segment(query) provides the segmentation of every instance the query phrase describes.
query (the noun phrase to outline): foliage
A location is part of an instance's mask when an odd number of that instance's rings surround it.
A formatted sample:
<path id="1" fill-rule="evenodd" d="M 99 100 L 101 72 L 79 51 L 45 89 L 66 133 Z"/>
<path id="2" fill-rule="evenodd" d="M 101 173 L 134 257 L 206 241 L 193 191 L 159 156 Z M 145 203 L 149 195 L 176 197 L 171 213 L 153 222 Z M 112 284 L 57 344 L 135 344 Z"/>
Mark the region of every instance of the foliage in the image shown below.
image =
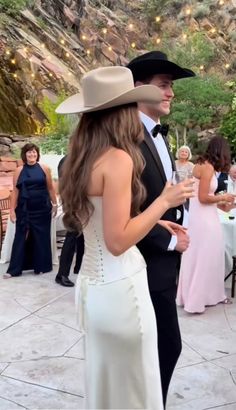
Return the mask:
<path id="1" fill-rule="evenodd" d="M 172 47 L 166 46 L 166 51 L 170 60 L 174 61 L 179 65 L 195 69 L 202 65 L 206 66 L 212 62 L 215 56 L 216 52 L 216 48 L 214 44 L 207 38 L 204 32 L 197 32 L 192 34 L 186 31 L 187 36 L 187 40 L 179 41 Z"/>
<path id="2" fill-rule="evenodd" d="M 78 120 L 77 116 L 62 115 L 58 115 L 55 111 L 56 107 L 67 97 L 63 91 L 58 97 L 57 101 L 53 102 L 49 99 L 46 96 L 39 105 L 41 109 L 45 115 L 47 119 L 44 126 L 43 130 L 42 130 L 45 138 L 39 143 L 43 153 L 52 153 L 61 154 L 66 152 L 68 145 L 69 137 L 75 125 Z"/>
<path id="3" fill-rule="evenodd" d="M 201 5 L 200 5 L 194 10 L 193 17 L 197 19 L 199 19 L 209 16 L 210 12 L 210 10 L 209 6 L 203 4 Z"/>
<path id="4" fill-rule="evenodd" d="M 235 159 L 236 157 L 236 82 L 232 81 L 228 83 L 227 84 L 233 92 L 231 108 L 229 112 L 223 117 L 221 124 L 220 130 L 223 135 L 227 137 L 230 143 L 232 155 Z"/>
<path id="5" fill-rule="evenodd" d="M 175 123 L 188 128 L 192 128 L 197 125 L 203 127 L 212 126 L 213 124 L 218 125 L 221 111 L 224 107 L 228 107 L 232 99 L 232 91 L 225 87 L 218 77 L 197 77 L 197 78 L 180 80 L 175 83 L 174 92 L 175 90 L 176 97 L 173 103 L 172 109 L 172 113 L 170 117 L 171 121 Z"/>
<path id="6" fill-rule="evenodd" d="M 15 15 L 17 14 L 19 10 L 23 9 L 28 6 L 31 2 L 30 0 L 0 0 L 0 12 L 4 12 L 8 14 Z"/>
<path id="7" fill-rule="evenodd" d="M 170 2 L 170 0 L 146 0 L 143 5 L 143 11 L 148 19 L 152 19 L 153 21 L 153 17 L 154 17 L 158 14 L 162 13 L 163 15 L 163 12 Z"/>

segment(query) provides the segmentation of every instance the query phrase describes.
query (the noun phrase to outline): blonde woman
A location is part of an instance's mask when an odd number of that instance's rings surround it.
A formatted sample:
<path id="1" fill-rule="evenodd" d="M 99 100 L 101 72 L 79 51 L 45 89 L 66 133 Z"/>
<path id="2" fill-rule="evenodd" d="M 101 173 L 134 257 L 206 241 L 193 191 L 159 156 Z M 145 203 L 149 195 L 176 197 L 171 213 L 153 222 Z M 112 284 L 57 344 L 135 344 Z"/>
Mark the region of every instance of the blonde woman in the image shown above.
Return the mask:
<path id="1" fill-rule="evenodd" d="M 86 377 L 86 409 L 137 409 L 162 410 L 163 408 L 157 347 L 157 334 L 155 317 L 148 289 L 146 267 L 143 257 L 135 245 L 139 241 L 148 233 L 167 209 L 183 202 L 188 197 L 192 196 L 192 188 L 189 181 L 173 186 L 167 186 L 161 196 L 152 203 L 144 212 L 140 213 L 139 208 L 146 194 L 139 179 L 144 165 L 139 146 L 143 133 L 136 105 L 136 101 L 159 102 L 160 94 L 156 87 L 147 85 L 135 88 L 130 70 L 124 67 L 97 68 L 84 76 L 82 83 L 82 93 L 71 97 L 58 107 L 57 113 L 83 113 L 80 123 L 71 140 L 70 151 L 65 163 L 60 189 L 65 215 L 65 223 L 79 231 L 83 230 L 85 241 L 85 251 L 77 284 L 76 301 L 78 305 L 80 325 L 85 335 Z"/>
<path id="2" fill-rule="evenodd" d="M 192 173 L 192 172 L 194 165 L 190 160 L 191 160 L 192 156 L 191 151 L 189 147 L 185 145 L 182 145 L 177 151 L 176 156 L 177 160 L 175 162 L 177 171 L 181 171 L 188 173 Z"/>

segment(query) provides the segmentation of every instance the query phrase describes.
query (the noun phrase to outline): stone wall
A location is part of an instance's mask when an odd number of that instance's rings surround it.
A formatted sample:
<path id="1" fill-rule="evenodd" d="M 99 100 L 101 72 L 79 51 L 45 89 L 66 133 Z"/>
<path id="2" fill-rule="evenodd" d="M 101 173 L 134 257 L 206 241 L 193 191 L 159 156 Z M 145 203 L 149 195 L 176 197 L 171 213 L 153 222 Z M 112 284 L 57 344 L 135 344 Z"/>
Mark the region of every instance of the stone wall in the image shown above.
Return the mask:
<path id="1" fill-rule="evenodd" d="M 12 190 L 13 184 L 13 175 L 16 168 L 20 165 L 22 165 L 22 161 L 21 160 L 17 160 L 12 157 L 7 157 L 1 156 L 0 159 L 0 189 L 3 188 L 7 188 L 11 190 Z"/>

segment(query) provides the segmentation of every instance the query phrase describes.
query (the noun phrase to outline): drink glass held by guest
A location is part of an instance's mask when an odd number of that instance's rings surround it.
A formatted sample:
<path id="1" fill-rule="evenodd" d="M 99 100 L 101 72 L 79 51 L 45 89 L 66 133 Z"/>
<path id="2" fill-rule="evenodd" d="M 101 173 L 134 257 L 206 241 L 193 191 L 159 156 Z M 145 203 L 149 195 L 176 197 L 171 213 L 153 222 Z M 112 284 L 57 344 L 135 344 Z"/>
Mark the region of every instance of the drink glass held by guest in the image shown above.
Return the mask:
<path id="1" fill-rule="evenodd" d="M 51 217 L 56 215 L 57 209 L 56 195 L 53 186 L 50 170 L 47 166 L 39 163 L 40 154 L 38 146 L 28 142 L 21 150 L 21 157 L 23 162 L 23 166 L 18 167 L 15 172 L 13 179 L 13 190 L 11 198 L 10 220 L 16 224 L 16 230 L 11 254 L 10 263 L 6 274 L 4 274 L 4 278 L 8 278 L 20 276 L 23 270 L 34 270 L 35 274 L 52 271 L 51 232 L 50 234 L 51 222 Z"/>
<path id="2" fill-rule="evenodd" d="M 155 200 L 143 213 L 138 212 L 144 196 L 144 191 L 140 178 L 144 163 L 139 148 L 139 144 L 143 137 L 143 130 L 139 119 L 136 101 L 159 102 L 160 96 L 155 86 L 134 87 L 131 71 L 124 67 L 107 67 L 93 70 L 83 77 L 81 94 L 70 97 L 58 107 L 57 113 L 83 113 L 79 125 L 72 138 L 68 156 L 60 184 L 60 193 L 65 214 L 64 221 L 69 227 L 75 227 L 79 231 L 83 230 L 85 241 L 85 251 L 77 283 L 76 295 L 80 326 L 85 335 L 86 375 L 86 409 L 135 409 L 163 410 L 162 396 L 156 344 L 157 332 L 154 313 L 148 289 L 145 261 L 135 245 L 156 223 L 164 212 L 169 208 L 183 202 L 193 191 L 189 180 L 174 186 L 168 184 L 159 198 Z"/>

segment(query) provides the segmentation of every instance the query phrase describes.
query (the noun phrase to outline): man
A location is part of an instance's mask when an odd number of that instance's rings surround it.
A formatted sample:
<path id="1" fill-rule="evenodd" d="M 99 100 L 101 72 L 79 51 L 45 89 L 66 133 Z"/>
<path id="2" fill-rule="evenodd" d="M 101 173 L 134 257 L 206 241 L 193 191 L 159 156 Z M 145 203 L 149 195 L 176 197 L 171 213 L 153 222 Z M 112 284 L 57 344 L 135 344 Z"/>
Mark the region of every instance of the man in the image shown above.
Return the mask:
<path id="1" fill-rule="evenodd" d="M 66 235 L 61 252 L 60 258 L 59 269 L 55 279 L 56 283 L 66 287 L 73 287 L 74 283 L 69 279 L 69 275 L 71 266 L 73 259 L 75 251 L 76 253 L 76 262 L 74 268 L 74 273 L 78 273 L 80 268 L 84 252 L 84 238 L 82 234 L 80 235 L 73 231 L 66 231 Z M 58 167 L 58 174 L 60 179 L 62 171 L 62 166 L 66 157 L 66 156 L 60 160 Z"/>
<path id="2" fill-rule="evenodd" d="M 169 384 L 182 347 L 175 300 L 176 294 L 176 277 L 180 260 L 180 254 L 187 249 L 189 242 L 188 235 L 181 230 L 171 237 L 170 233 L 160 225 L 156 226 L 138 245 L 147 263 L 148 280 L 150 292 L 156 316 L 158 333 L 158 347 L 164 406 L 165 405 Z M 147 197 L 144 205 L 145 209 L 154 199 L 160 195 L 167 181 L 171 180 L 175 165 L 166 140 L 166 128 L 160 130 L 160 117 L 170 114 L 170 106 L 174 95 L 172 87 L 175 79 L 196 76 L 191 70 L 184 69 L 168 60 L 166 55 L 159 51 L 153 51 L 140 56 L 132 60 L 128 65 L 133 74 L 135 85 L 148 84 L 156 85 L 162 92 L 163 98 L 159 104 L 153 105 L 142 103 L 138 104 L 141 119 L 144 125 L 145 138 L 141 145 L 141 149 L 146 163 L 143 175 L 143 182 L 147 191 Z M 178 209 L 170 209 L 163 216 L 164 220 L 181 223 L 183 219 L 183 206 Z M 182 215 L 177 221 L 178 214 Z"/>

